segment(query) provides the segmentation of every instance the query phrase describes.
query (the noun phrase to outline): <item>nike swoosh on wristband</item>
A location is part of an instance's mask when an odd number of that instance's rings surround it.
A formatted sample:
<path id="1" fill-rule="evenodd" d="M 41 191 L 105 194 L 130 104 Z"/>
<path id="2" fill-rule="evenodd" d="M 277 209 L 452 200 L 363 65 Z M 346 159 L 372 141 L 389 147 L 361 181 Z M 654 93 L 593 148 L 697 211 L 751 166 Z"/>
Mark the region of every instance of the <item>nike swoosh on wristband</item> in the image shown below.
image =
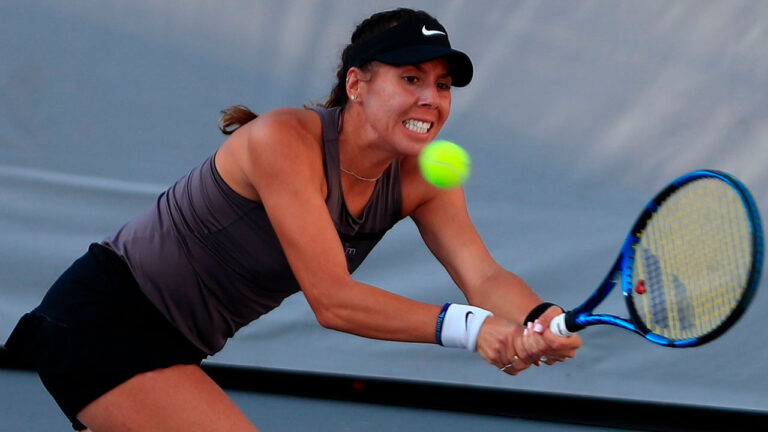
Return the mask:
<path id="1" fill-rule="evenodd" d="M 465 315 L 465 329 L 469 330 L 468 329 L 468 321 L 470 317 L 470 316 L 474 314 L 474 312 L 470 311 L 468 311 Z"/>
<path id="2" fill-rule="evenodd" d="M 427 30 L 425 24 L 422 29 L 422 34 L 426 36 L 430 36 L 441 35 L 445 36 L 446 34 L 447 33 L 437 30 Z"/>

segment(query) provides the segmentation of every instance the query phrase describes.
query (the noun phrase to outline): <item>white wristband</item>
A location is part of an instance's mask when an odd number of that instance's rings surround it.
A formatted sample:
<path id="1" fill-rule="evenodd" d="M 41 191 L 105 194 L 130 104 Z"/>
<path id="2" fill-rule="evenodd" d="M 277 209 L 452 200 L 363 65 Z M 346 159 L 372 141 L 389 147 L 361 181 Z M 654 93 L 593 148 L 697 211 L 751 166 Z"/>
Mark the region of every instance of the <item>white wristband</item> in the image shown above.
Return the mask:
<path id="1" fill-rule="evenodd" d="M 462 348 L 472 351 L 476 351 L 477 340 L 480 329 L 486 318 L 493 315 L 491 312 L 478 307 L 458 304 L 451 304 L 447 309 L 444 316 L 438 342 L 445 347 L 451 347 Z"/>

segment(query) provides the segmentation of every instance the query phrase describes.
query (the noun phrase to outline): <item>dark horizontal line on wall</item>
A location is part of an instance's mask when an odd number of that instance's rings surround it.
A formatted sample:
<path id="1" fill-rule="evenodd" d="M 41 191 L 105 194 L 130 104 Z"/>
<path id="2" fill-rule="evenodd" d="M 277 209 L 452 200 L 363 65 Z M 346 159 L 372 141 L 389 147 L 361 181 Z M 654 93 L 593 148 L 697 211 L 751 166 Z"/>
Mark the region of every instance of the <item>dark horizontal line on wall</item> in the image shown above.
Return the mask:
<path id="1" fill-rule="evenodd" d="M 228 389 L 387 405 L 529 419 L 534 420 L 636 430 L 663 431 L 714 431 L 739 429 L 742 424 L 751 430 L 761 430 L 768 425 L 768 413 L 741 410 L 610 399 L 538 392 L 476 387 L 392 379 L 363 377 L 257 368 L 206 363 L 203 368 L 221 386 Z"/>
<path id="2" fill-rule="evenodd" d="M 746 427 L 750 430 L 768 430 L 768 412 L 712 407 L 592 397 L 577 395 L 468 386 L 400 379 L 377 378 L 229 365 L 205 362 L 202 369 L 224 389 L 394 406 L 468 413 L 590 426 L 649 431 L 721 431 L 742 429 Z M 14 362 L 0 346 L 0 368 L 30 369 Z"/>

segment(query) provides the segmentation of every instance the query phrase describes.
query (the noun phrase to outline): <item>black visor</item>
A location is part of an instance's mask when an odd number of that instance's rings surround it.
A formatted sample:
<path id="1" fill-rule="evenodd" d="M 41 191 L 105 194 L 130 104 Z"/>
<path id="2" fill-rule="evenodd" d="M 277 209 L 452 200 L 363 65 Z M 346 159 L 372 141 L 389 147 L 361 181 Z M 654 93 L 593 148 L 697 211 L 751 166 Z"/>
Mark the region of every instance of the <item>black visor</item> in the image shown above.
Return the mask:
<path id="1" fill-rule="evenodd" d="M 448 64 L 453 86 L 460 87 L 466 86 L 471 81 L 473 73 L 473 67 L 470 59 L 465 53 L 451 48 L 445 28 L 437 20 L 416 18 L 404 21 L 366 40 L 350 49 L 349 57 L 350 67 L 359 67 L 373 60 L 392 65 L 400 66 L 417 64 L 440 58 L 445 58 Z"/>

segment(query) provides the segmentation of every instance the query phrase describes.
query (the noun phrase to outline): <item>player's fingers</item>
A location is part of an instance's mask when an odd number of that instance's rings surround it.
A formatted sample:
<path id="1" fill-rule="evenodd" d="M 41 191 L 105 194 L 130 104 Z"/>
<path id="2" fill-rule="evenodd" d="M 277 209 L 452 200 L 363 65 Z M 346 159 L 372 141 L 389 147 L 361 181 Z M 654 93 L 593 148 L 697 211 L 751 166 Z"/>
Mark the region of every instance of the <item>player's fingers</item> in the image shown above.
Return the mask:
<path id="1" fill-rule="evenodd" d="M 478 338 L 477 345 L 477 352 L 489 363 L 500 369 L 512 363 L 514 358 L 517 354 L 513 346 L 513 341 L 523 333 L 521 327 L 493 317 L 489 317 L 484 323 Z"/>
<path id="2" fill-rule="evenodd" d="M 561 350 L 554 348 L 549 345 L 540 356 L 540 362 L 545 364 L 550 365 L 557 363 L 566 361 L 566 360 L 575 356 L 575 350 Z"/>
<path id="3" fill-rule="evenodd" d="M 498 369 L 510 375 L 516 375 L 522 371 L 530 367 L 530 365 L 517 356 L 513 356 L 508 363 Z"/>
<path id="4" fill-rule="evenodd" d="M 544 353 L 550 353 L 553 351 L 551 345 L 547 339 L 542 336 L 546 332 L 547 325 L 543 324 L 541 320 L 538 319 L 533 322 L 528 324 L 527 328 L 529 333 L 532 332 L 538 335 L 540 335 L 541 345 L 537 346 L 537 352 L 541 354 Z M 548 358 L 547 355 L 540 355 L 539 360 L 535 363 L 538 367 L 541 363 L 550 364 L 553 360 Z"/>
<path id="5" fill-rule="evenodd" d="M 540 362 L 549 365 L 553 365 L 556 363 L 560 362 L 564 362 L 566 359 L 566 357 L 555 355 L 549 354 L 540 357 Z"/>
<path id="6" fill-rule="evenodd" d="M 561 337 L 551 332 L 547 326 L 542 334 L 550 347 L 551 353 L 558 353 L 561 357 L 570 358 L 574 357 L 577 349 L 581 348 L 582 341 L 579 335 L 577 334 L 567 337 Z"/>
<path id="7" fill-rule="evenodd" d="M 549 347 L 540 334 L 534 327 L 526 328 L 521 338 L 518 338 L 518 343 L 516 344 L 517 354 L 524 362 L 531 364 L 538 364 L 542 355 L 544 355 L 549 351 Z"/>
<path id="8" fill-rule="evenodd" d="M 534 321 L 527 323 L 523 333 L 523 337 L 519 339 L 519 343 L 514 346 L 515 352 L 524 362 L 537 365 L 543 364 L 552 365 L 559 362 L 563 362 L 567 359 L 575 356 L 576 349 L 581 346 L 581 340 L 579 336 L 575 335 L 569 338 L 565 338 L 554 335 L 540 318 Z"/>

